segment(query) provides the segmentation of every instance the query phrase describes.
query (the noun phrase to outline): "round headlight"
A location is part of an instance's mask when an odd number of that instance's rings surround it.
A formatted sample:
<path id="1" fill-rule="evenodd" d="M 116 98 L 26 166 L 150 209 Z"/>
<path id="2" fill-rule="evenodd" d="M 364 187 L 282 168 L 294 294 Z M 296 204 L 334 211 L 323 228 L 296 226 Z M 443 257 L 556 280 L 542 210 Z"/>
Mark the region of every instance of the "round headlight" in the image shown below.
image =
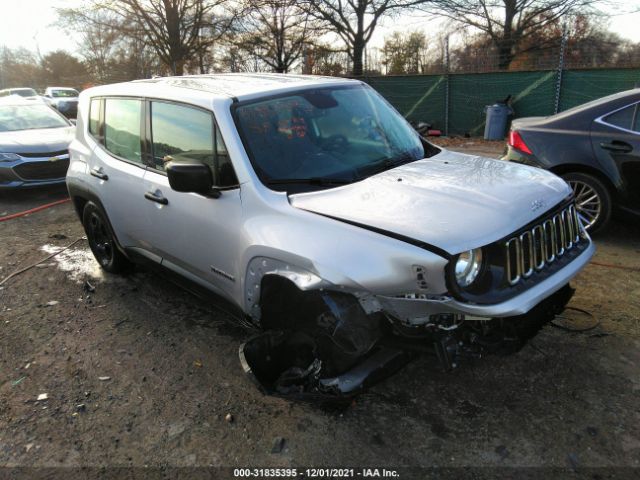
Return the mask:
<path id="1" fill-rule="evenodd" d="M 482 263 L 482 250 L 479 248 L 460 253 L 455 266 L 455 274 L 458 285 L 462 287 L 466 287 L 472 284 L 477 277 L 481 269 Z"/>

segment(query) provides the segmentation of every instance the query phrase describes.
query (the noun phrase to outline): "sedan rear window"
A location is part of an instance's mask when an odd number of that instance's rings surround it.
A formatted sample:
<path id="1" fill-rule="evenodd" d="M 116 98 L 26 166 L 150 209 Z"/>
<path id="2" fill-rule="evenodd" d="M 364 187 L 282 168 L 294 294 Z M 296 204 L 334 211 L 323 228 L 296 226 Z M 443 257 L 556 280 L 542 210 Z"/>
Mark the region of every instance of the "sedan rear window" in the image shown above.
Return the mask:
<path id="1" fill-rule="evenodd" d="M 638 111 L 637 104 L 632 105 L 617 111 L 605 117 L 604 121 L 609 124 L 618 127 L 628 130 L 633 130 L 637 131 L 639 126 L 637 121 Z"/>
<path id="2" fill-rule="evenodd" d="M 69 122 L 56 112 L 46 105 L 5 105 L 0 107 L 0 132 L 55 128 L 61 128 L 70 126 Z"/>

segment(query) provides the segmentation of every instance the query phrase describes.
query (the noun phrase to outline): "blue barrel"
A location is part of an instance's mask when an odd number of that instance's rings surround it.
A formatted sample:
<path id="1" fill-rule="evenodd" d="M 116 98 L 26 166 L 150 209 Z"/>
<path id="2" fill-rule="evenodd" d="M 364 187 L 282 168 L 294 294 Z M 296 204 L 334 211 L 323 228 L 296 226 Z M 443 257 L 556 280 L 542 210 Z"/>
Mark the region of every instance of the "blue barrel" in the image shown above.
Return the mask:
<path id="1" fill-rule="evenodd" d="M 496 103 L 496 104 L 485 107 L 486 117 L 486 121 L 484 135 L 484 139 L 489 140 L 503 140 L 507 133 L 509 118 L 513 113 L 513 111 L 511 107 L 504 103 Z"/>

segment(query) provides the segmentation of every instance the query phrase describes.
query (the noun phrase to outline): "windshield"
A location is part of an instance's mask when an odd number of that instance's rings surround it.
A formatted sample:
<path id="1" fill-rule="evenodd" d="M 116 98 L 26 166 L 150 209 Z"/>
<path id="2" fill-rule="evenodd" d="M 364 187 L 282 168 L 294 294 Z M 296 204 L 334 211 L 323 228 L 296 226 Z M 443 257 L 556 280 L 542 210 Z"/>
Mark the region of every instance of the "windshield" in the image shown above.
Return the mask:
<path id="1" fill-rule="evenodd" d="M 66 98 L 69 97 L 77 97 L 79 94 L 76 90 L 72 89 L 58 89 L 56 90 L 52 90 L 51 94 L 53 95 L 51 96 L 57 98 L 62 97 Z"/>
<path id="2" fill-rule="evenodd" d="M 315 184 L 320 186 L 354 182 L 398 165 L 424 158 L 425 148 L 419 136 L 404 119 L 377 92 L 366 86 L 336 87 L 302 91 L 267 100 L 240 105 L 237 109 L 237 123 L 257 174 L 264 183 L 280 190 L 291 190 L 276 185 Z"/>
<path id="3" fill-rule="evenodd" d="M 24 97 L 38 96 L 34 89 L 13 89 L 12 91 L 11 89 L 11 94 L 18 95 Z"/>
<path id="4" fill-rule="evenodd" d="M 49 107 L 44 105 L 10 105 L 6 106 L 0 106 L 0 132 L 5 132 L 23 130 L 68 127 L 69 123 L 62 117 Z"/>

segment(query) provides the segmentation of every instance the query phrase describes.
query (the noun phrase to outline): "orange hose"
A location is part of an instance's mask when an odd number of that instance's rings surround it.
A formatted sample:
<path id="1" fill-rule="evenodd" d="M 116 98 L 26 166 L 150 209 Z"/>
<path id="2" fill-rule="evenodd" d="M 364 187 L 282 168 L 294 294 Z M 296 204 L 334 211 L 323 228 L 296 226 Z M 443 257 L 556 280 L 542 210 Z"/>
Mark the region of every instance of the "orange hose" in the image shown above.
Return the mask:
<path id="1" fill-rule="evenodd" d="M 37 207 L 31 209 L 6 216 L 0 217 L 0 222 L 9 220 L 27 215 L 33 213 L 61 204 L 68 202 L 72 199 L 69 198 L 64 199 L 53 202 Z"/>
<path id="2" fill-rule="evenodd" d="M 640 272 L 640 267 L 627 266 L 621 265 L 610 264 L 602 263 L 591 261 L 590 264 L 593 265 L 609 268 L 614 268 Z"/>

